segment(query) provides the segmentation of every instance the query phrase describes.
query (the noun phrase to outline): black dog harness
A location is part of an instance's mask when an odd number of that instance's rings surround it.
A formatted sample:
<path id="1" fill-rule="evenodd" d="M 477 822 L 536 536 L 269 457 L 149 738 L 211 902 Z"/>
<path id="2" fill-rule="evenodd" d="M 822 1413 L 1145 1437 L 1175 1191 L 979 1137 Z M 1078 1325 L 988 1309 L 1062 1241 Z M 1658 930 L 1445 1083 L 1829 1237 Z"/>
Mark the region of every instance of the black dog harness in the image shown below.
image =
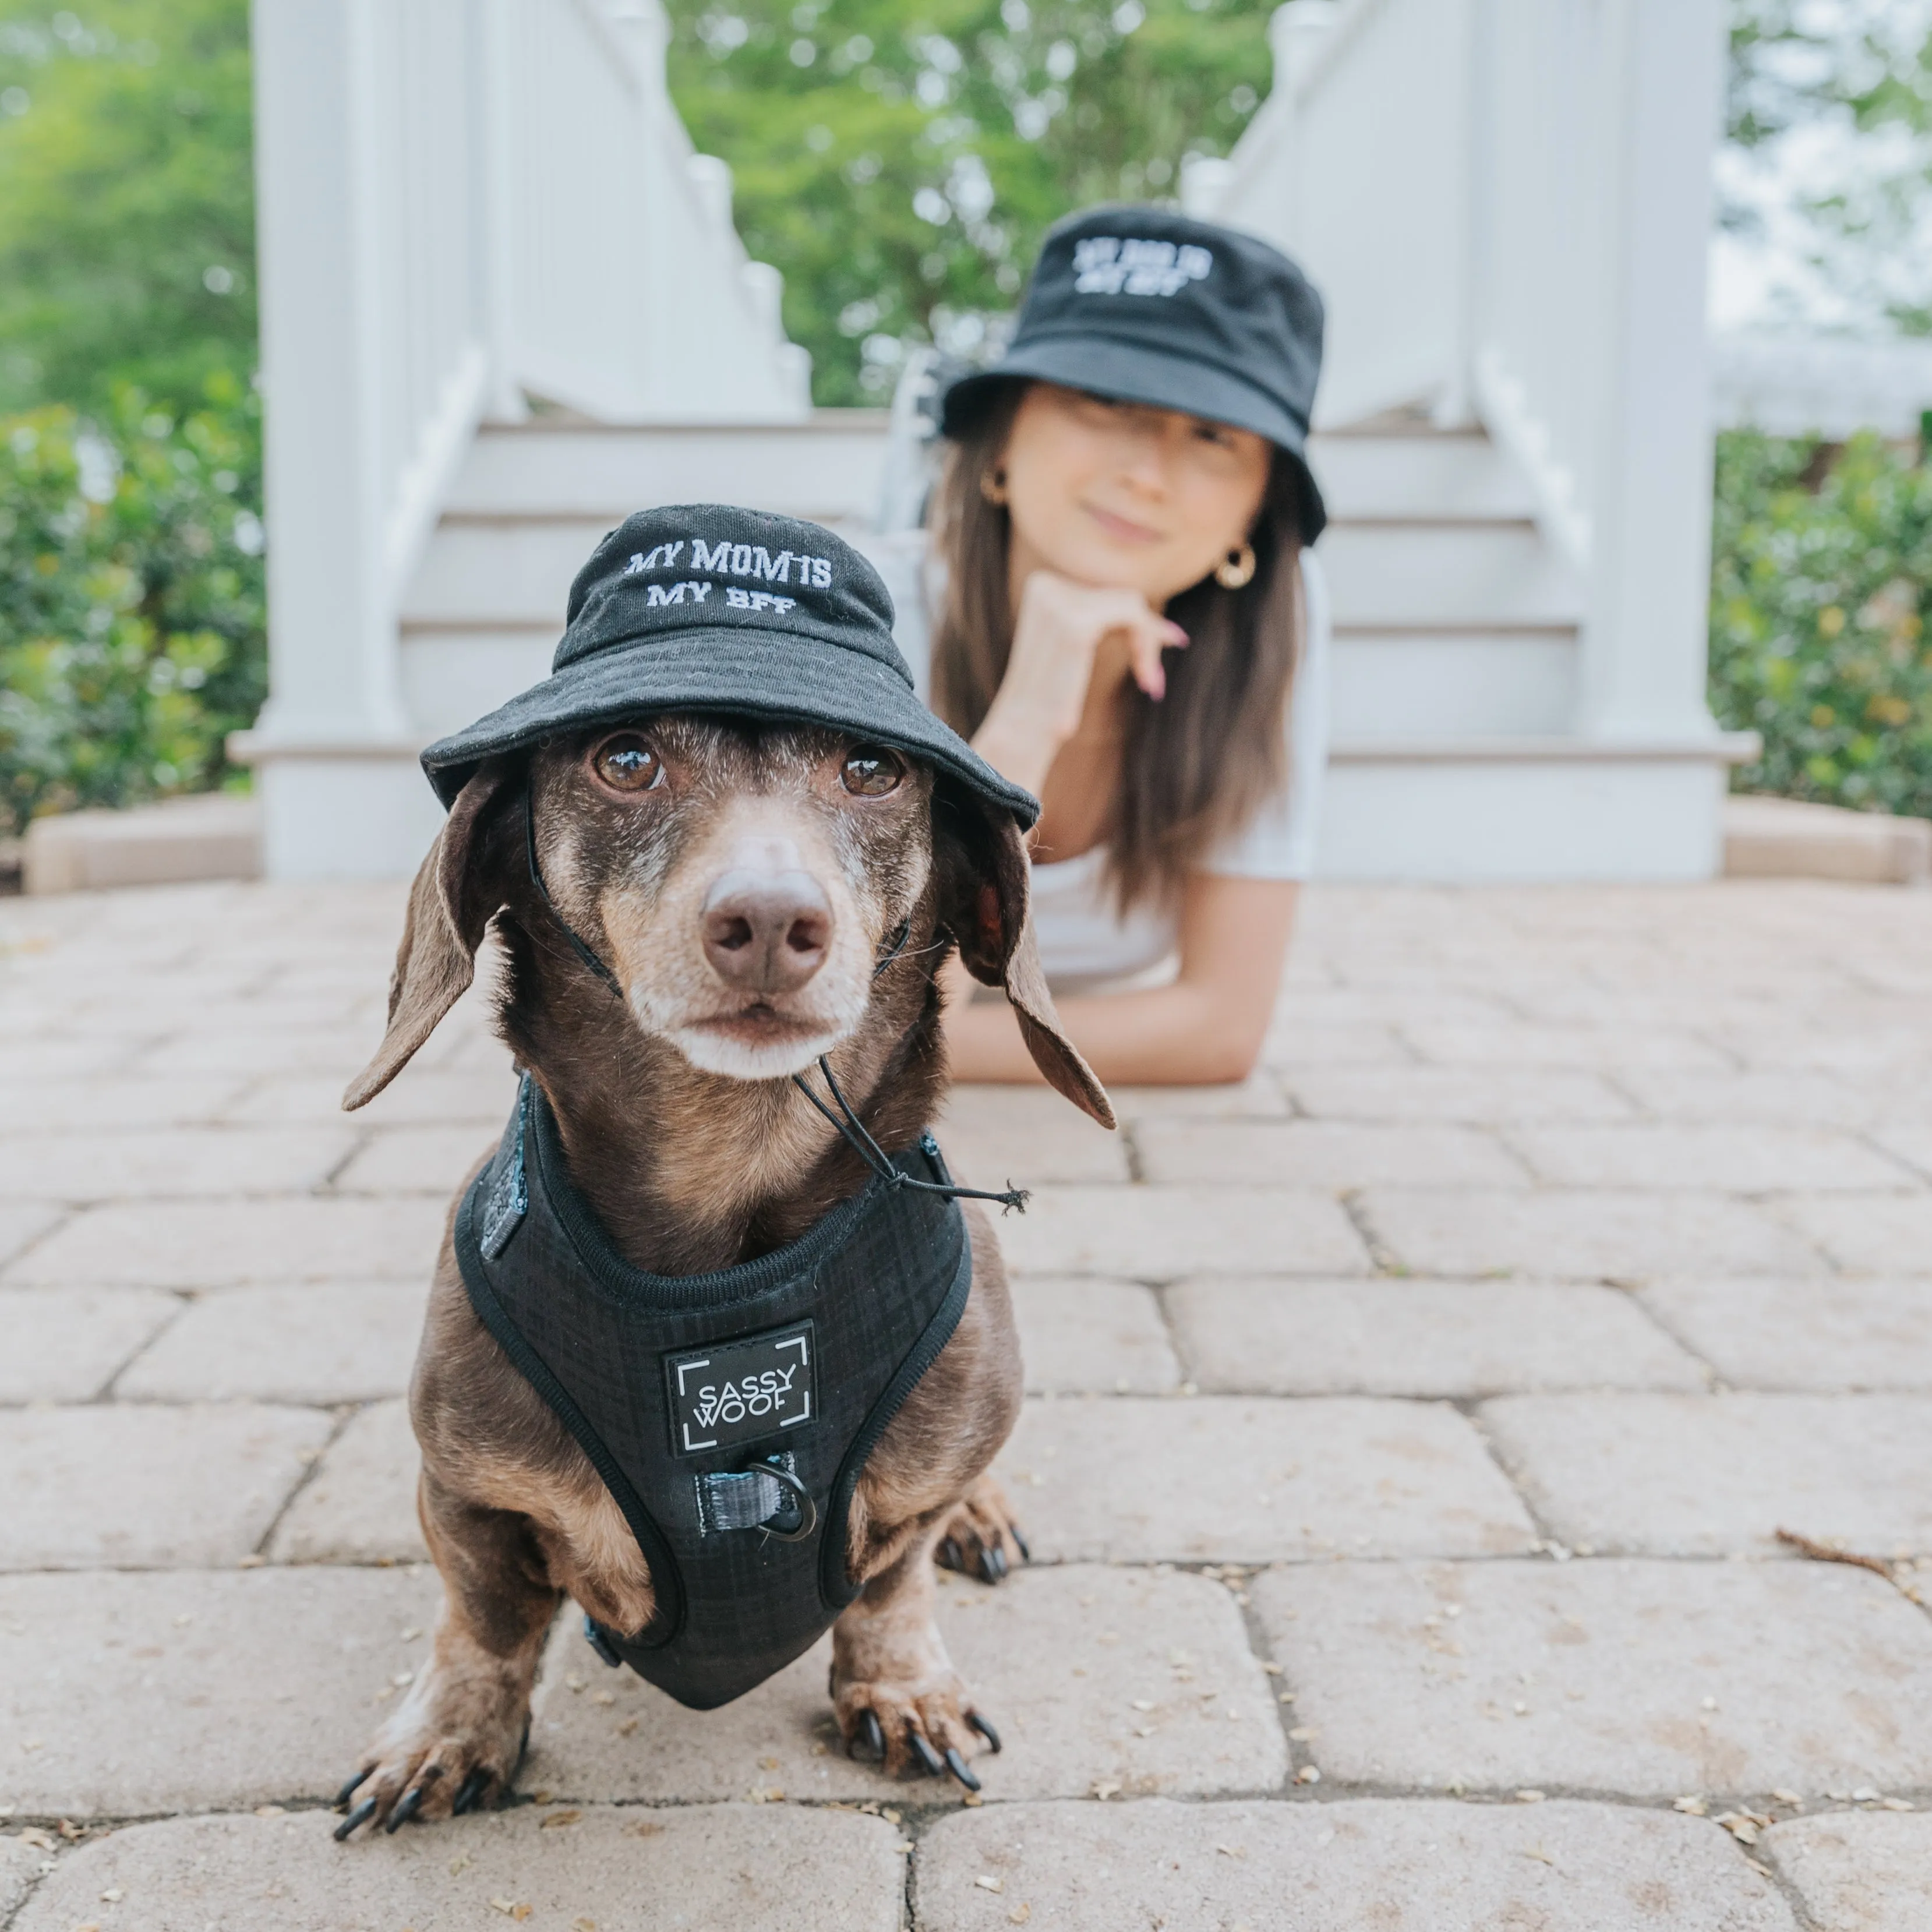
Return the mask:
<path id="1" fill-rule="evenodd" d="M 496 1154 L 466 1194 L 455 1221 L 455 1252 L 474 1311 L 588 1456 L 628 1522 L 650 1569 L 656 1608 L 643 1630 L 619 1634 L 586 1620 L 586 1634 L 608 1664 L 622 1661 L 688 1707 L 713 1708 L 752 1689 L 810 1647 L 857 1593 L 844 1564 L 848 1510 L 856 1484 L 880 1436 L 953 1334 L 970 1291 L 971 1255 L 957 1192 L 930 1134 L 905 1153 L 880 1159 L 866 1187 L 786 1248 L 718 1274 L 666 1278 L 635 1269 L 617 1253 L 568 1177 L 554 1117 L 528 1076 Z"/>

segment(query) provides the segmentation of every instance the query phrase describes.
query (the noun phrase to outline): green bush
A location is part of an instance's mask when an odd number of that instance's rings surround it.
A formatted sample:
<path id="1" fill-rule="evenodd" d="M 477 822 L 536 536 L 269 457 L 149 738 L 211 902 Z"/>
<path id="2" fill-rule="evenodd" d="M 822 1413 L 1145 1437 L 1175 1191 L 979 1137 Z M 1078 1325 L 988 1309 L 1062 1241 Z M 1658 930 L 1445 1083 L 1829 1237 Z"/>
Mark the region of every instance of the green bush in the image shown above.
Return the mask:
<path id="1" fill-rule="evenodd" d="M 208 406 L 180 420 L 131 389 L 122 392 L 106 422 L 97 427 L 65 407 L 50 406 L 0 421 L 0 830 L 14 830 L 42 814 L 206 789 L 225 779 L 224 734 L 250 724 L 266 691 L 262 525 L 250 506 L 260 502 L 259 417 L 255 398 L 231 380 L 210 379 Z"/>
<path id="2" fill-rule="evenodd" d="M 1932 652 L 1926 629 L 1932 610 L 1932 469 L 1875 436 L 1858 436 L 1837 452 L 1816 442 L 1735 432 L 1719 438 L 1711 625 L 1711 703 L 1721 723 L 1762 735 L 1762 758 L 1735 773 L 1734 788 L 1932 818 Z"/>

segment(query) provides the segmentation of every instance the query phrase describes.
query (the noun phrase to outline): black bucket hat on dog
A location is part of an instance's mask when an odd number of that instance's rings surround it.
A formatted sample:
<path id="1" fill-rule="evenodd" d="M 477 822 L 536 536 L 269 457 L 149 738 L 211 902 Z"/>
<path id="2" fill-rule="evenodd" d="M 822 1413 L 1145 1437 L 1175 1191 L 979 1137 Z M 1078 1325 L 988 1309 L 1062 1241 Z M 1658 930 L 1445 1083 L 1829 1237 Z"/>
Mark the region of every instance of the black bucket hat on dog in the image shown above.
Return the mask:
<path id="1" fill-rule="evenodd" d="M 1321 297 L 1295 263 L 1261 239 L 1169 210 L 1125 204 L 1091 208 L 1057 224 L 1045 238 L 1008 346 L 997 363 L 956 380 L 942 399 L 941 429 L 954 437 L 968 430 L 1000 386 L 1016 378 L 1044 380 L 1113 399 L 1167 408 L 1255 431 L 1286 452 L 1300 473 L 1304 542 L 1312 543 L 1326 524 L 1325 507 L 1307 461 L 1306 446 L 1322 355 L 1324 309 Z"/>
<path id="2" fill-rule="evenodd" d="M 921 702 L 892 635 L 892 601 L 872 565 L 830 530 L 807 522 L 715 504 L 665 507 L 637 514 L 605 537 L 574 581 L 551 676 L 422 754 L 424 771 L 446 806 L 484 759 L 524 748 L 557 732 L 656 712 L 694 711 L 825 725 L 926 760 L 1028 829 L 1039 815 L 1038 802 L 992 769 Z"/>

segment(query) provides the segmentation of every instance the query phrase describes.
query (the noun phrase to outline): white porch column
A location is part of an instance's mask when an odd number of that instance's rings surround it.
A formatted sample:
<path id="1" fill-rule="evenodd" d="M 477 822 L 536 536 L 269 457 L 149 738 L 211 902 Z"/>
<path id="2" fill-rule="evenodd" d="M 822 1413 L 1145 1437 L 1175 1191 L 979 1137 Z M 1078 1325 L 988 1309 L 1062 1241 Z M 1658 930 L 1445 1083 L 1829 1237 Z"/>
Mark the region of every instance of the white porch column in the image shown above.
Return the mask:
<path id="1" fill-rule="evenodd" d="M 1609 11 L 1621 33 L 1611 50 L 1613 203 L 1597 418 L 1601 460 L 1594 486 L 1588 621 L 1585 634 L 1580 726 L 1598 740 L 1686 740 L 1717 736 L 1706 704 L 1712 453 L 1706 311 L 1712 154 L 1720 128 L 1724 22 L 1720 0 L 1615 0 Z"/>
<path id="2" fill-rule="evenodd" d="M 436 810 L 420 773 L 399 684 L 396 589 L 388 571 L 382 422 L 381 263 L 373 74 L 374 0 L 254 0 L 253 20 L 261 328 L 266 401 L 265 460 L 271 697 L 254 731 L 240 735 L 236 754 L 254 765 L 264 805 L 266 868 L 272 877 L 381 876 L 410 869 L 434 831 Z"/>

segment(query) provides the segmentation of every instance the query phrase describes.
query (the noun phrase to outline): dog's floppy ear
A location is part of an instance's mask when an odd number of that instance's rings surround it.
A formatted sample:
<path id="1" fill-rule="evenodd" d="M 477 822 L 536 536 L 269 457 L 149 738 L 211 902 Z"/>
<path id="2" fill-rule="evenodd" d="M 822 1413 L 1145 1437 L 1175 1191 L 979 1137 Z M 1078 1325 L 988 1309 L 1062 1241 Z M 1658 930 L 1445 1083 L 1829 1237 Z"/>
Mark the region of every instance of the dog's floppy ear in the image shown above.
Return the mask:
<path id="1" fill-rule="evenodd" d="M 486 886 L 476 861 L 484 824 L 512 771 L 511 761 L 499 758 L 484 764 L 465 784 L 414 879 L 390 987 L 386 1033 L 374 1058 L 346 1089 L 342 1104 L 346 1111 L 359 1108 L 378 1095 L 407 1063 L 472 981 L 476 956 L 490 918 L 502 902 L 494 886 Z"/>
<path id="2" fill-rule="evenodd" d="M 940 914 L 957 939 L 962 960 L 976 980 L 1004 988 L 1032 1058 L 1047 1083 L 1106 1127 L 1116 1126 L 1111 1102 L 1100 1082 L 1062 1030 L 1042 969 L 1030 909 L 1030 867 L 1022 836 L 1012 818 L 942 781 L 934 795 L 935 857 L 940 872 Z"/>

